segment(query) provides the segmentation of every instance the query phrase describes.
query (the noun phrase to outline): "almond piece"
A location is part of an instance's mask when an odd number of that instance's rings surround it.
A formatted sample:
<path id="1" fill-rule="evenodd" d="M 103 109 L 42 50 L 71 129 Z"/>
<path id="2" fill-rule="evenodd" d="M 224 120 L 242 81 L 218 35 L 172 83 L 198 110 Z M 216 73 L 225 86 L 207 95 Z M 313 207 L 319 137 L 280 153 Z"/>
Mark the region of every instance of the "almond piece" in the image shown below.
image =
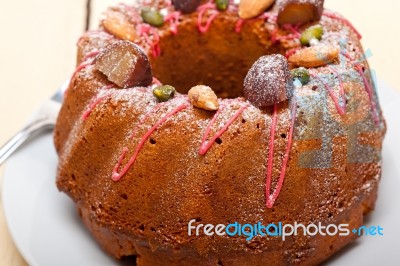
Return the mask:
<path id="1" fill-rule="evenodd" d="M 112 11 L 107 12 L 106 17 L 101 23 L 105 30 L 109 33 L 113 35 L 117 38 L 122 40 L 126 40 L 134 42 L 137 38 L 137 35 L 134 24 L 130 22 L 129 18 L 124 14 L 120 12 L 112 10 Z"/>
<path id="2" fill-rule="evenodd" d="M 210 87 L 202 85 L 200 85 L 191 88 L 188 93 L 188 96 L 191 103 L 196 107 L 206 110 L 214 111 L 219 109 L 219 104 L 218 99 L 215 93 L 214 92 Z"/>
<path id="3" fill-rule="evenodd" d="M 323 66 L 331 63 L 337 60 L 339 55 L 339 49 L 332 46 L 321 45 L 317 46 L 313 46 L 299 50 L 293 55 L 289 57 L 288 61 L 292 64 L 299 67 L 313 68 Z"/>
<path id="4" fill-rule="evenodd" d="M 239 16 L 243 19 L 248 19 L 256 17 L 260 15 L 261 14 L 272 5 L 275 1 L 276 0 L 241 0 L 239 4 Z"/>
<path id="5" fill-rule="evenodd" d="M 280 25 L 289 24 L 302 24 L 306 23 L 320 20 L 323 10 L 324 0 L 281 0 L 279 3 L 279 9 L 278 16 L 277 20 Z"/>

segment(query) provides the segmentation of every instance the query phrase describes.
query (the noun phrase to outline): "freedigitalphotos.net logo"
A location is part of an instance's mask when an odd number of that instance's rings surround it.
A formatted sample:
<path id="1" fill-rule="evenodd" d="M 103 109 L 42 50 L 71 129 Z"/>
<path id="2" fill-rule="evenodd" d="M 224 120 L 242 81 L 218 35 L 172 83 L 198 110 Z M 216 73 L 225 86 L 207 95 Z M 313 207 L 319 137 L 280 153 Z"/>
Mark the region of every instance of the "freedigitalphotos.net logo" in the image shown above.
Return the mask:
<path id="1" fill-rule="evenodd" d="M 253 224 L 241 224 L 237 222 L 226 225 L 222 224 L 215 225 L 209 224 L 199 224 L 195 225 L 196 221 L 194 218 L 188 224 L 188 236 L 198 236 L 202 235 L 211 236 L 215 235 L 222 236 L 228 235 L 232 237 L 239 236 L 245 237 L 248 242 L 256 236 L 267 237 L 265 236 L 277 237 L 281 237 L 284 242 L 288 236 L 298 236 L 296 235 L 313 236 L 317 235 L 326 236 L 333 236 L 337 235 L 342 236 L 347 236 L 351 234 L 371 236 L 383 236 L 383 228 L 380 226 L 369 226 L 371 227 L 363 226 L 356 228 L 350 229 L 348 224 L 338 224 L 340 225 L 332 224 L 324 225 L 320 222 L 316 224 L 312 223 L 307 225 L 295 222 L 294 224 L 284 224 L 281 222 L 275 223 L 271 223 L 265 226 L 260 222 Z"/>

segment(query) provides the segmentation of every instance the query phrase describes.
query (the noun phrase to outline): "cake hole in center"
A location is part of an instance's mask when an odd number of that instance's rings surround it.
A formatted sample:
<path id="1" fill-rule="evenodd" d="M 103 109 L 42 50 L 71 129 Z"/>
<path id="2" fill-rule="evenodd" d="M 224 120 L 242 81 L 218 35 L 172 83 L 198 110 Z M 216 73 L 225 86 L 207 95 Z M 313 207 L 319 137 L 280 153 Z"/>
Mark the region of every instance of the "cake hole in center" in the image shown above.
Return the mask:
<path id="1" fill-rule="evenodd" d="M 243 96 L 243 81 L 248 71 L 255 61 L 263 55 L 270 54 L 283 53 L 281 47 L 273 45 L 266 49 L 266 45 L 261 43 L 260 38 L 268 39 L 267 33 L 261 31 L 255 27 L 261 27 L 256 23 L 247 25 L 240 33 L 235 32 L 234 27 L 236 21 L 228 21 L 222 17 L 214 20 L 208 32 L 204 33 L 198 32 L 196 25 L 192 23 L 181 24 L 177 35 L 167 35 L 162 37 L 160 41 L 161 54 L 159 57 L 151 59 L 152 68 L 154 76 L 163 83 L 174 86 L 179 93 L 187 93 L 193 86 L 200 85 L 206 85 L 211 87 L 220 98 L 234 98 Z"/>

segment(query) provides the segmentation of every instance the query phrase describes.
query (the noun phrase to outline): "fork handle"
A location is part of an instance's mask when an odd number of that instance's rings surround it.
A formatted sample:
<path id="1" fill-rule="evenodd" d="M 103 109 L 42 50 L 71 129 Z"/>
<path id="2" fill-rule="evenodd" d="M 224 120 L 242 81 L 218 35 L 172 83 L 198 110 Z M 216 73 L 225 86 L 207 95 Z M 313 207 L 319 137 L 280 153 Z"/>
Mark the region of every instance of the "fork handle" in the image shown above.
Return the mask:
<path id="1" fill-rule="evenodd" d="M 0 167 L 4 161 L 10 156 L 26 141 L 32 136 L 36 133 L 46 129 L 52 129 L 54 126 L 54 121 L 48 117 L 44 117 L 37 119 L 30 123 L 20 131 L 5 144 L 0 148 Z"/>

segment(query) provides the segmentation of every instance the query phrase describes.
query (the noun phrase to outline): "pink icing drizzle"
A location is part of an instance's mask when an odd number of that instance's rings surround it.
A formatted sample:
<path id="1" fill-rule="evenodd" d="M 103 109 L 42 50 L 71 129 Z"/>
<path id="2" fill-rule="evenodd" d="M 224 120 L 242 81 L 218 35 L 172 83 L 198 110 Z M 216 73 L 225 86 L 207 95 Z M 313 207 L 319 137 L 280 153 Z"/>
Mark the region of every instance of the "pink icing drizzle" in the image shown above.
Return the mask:
<path id="1" fill-rule="evenodd" d="M 319 75 L 311 74 L 310 75 L 320 81 L 324 86 L 328 92 L 334 103 L 337 110 L 340 115 L 344 115 L 345 113 L 344 107 L 340 106 L 338 99 L 335 95 L 334 92 L 330 86 L 319 77 L 317 76 Z"/>
<path id="2" fill-rule="evenodd" d="M 90 115 L 96 107 L 98 105 L 104 100 L 112 95 L 113 94 L 109 93 L 107 94 L 102 96 L 95 99 L 89 106 L 87 110 L 83 113 L 82 118 L 85 121 Z M 112 87 L 113 86 L 110 85 L 105 87 L 102 89 L 108 89 Z"/>
<path id="3" fill-rule="evenodd" d="M 87 60 L 96 56 L 100 53 L 99 52 L 98 50 L 94 50 L 90 52 L 84 57 L 83 62 L 87 61 Z"/>
<path id="4" fill-rule="evenodd" d="M 94 60 L 88 60 L 96 56 L 99 52 L 100 51 L 95 50 L 91 52 L 90 52 L 83 58 L 82 62 L 75 70 L 71 76 L 71 80 L 70 78 L 71 82 L 79 72 L 89 66 L 92 65 L 93 61 Z M 64 97 L 66 97 L 68 93 L 68 88 L 64 93 Z"/>
<path id="5" fill-rule="evenodd" d="M 266 191 L 267 207 L 269 201 L 270 195 L 270 191 L 272 175 L 273 164 L 274 146 L 275 136 L 277 121 L 277 110 L 278 112 L 277 104 L 274 104 L 274 108 L 273 113 L 271 126 L 270 133 L 269 149 L 268 156 L 267 166 L 266 187 Z"/>
<path id="6" fill-rule="evenodd" d="M 287 35 L 284 35 L 278 36 L 278 29 L 275 29 L 271 34 L 271 40 L 274 44 L 275 43 L 282 40 L 290 40 L 299 39 L 300 36 L 299 33 L 291 33 Z"/>
<path id="7" fill-rule="evenodd" d="M 120 167 L 122 163 L 124 158 L 125 158 L 127 151 L 128 153 L 128 148 L 126 147 L 124 147 L 121 154 L 118 159 L 118 160 L 113 170 L 112 175 L 112 180 L 114 181 L 118 181 L 122 176 L 120 178 L 120 174 L 118 172 Z"/>
<path id="8" fill-rule="evenodd" d="M 153 81 L 151 82 L 157 85 L 162 85 L 162 84 L 157 78 L 153 76 Z"/>
<path id="9" fill-rule="evenodd" d="M 178 33 L 178 29 L 179 19 L 181 15 L 182 14 L 178 11 L 177 11 L 169 13 L 167 16 L 166 15 L 164 21 L 170 23 L 170 29 L 174 36 L 175 35 Z"/>
<path id="10" fill-rule="evenodd" d="M 336 75 L 338 79 L 340 88 L 339 94 L 343 102 L 343 109 L 345 113 L 346 111 L 346 101 L 344 85 L 343 81 L 340 74 L 333 68 L 332 67 L 328 67 L 328 69 Z"/>
<path id="11" fill-rule="evenodd" d="M 211 1 L 207 3 L 199 6 L 197 9 L 198 13 L 198 16 L 197 25 L 199 32 L 204 33 L 208 31 L 210 27 L 212 22 L 216 17 L 219 13 L 220 12 L 216 9 L 216 5 Z M 210 15 L 207 19 L 205 24 L 203 26 L 203 17 L 208 10 L 211 10 Z"/>
<path id="12" fill-rule="evenodd" d="M 301 33 L 299 31 L 300 24 L 295 25 L 289 24 L 284 24 L 282 27 L 285 29 L 290 31 L 292 33 L 290 34 L 296 37 L 294 38 L 299 38 L 301 37 Z"/>
<path id="13" fill-rule="evenodd" d="M 75 77 L 79 72 L 92 64 L 92 62 L 84 62 L 78 66 L 72 75 L 71 80 L 75 78 Z"/>
<path id="14" fill-rule="evenodd" d="M 271 38 L 272 43 L 275 43 L 279 41 L 278 32 L 278 28 L 274 29 L 271 33 L 270 32 Z"/>
<path id="15" fill-rule="evenodd" d="M 137 25 L 137 31 L 140 36 L 144 38 L 145 42 L 150 46 L 151 52 L 153 57 L 157 57 L 161 54 L 161 50 L 159 45 L 160 39 L 160 37 L 156 29 L 155 29 L 148 24 L 144 23 L 140 23 L 142 24 Z M 152 38 L 149 38 L 151 34 Z"/>
<path id="16" fill-rule="evenodd" d="M 236 23 L 235 26 L 235 31 L 236 33 L 240 33 L 244 24 L 246 21 L 245 19 L 239 18 Z"/>
<path id="17" fill-rule="evenodd" d="M 144 122 L 152 113 L 155 113 L 162 107 L 163 103 L 159 103 L 153 107 L 150 111 L 145 114 L 145 115 L 139 122 L 134 129 L 132 133 L 129 138 L 131 140 L 133 139 L 136 134 L 136 133 L 138 129 Z"/>
<path id="18" fill-rule="evenodd" d="M 266 198 L 266 204 L 267 208 L 272 208 L 282 188 L 283 184 L 286 174 L 287 166 L 293 139 L 294 124 L 295 122 L 297 108 L 296 102 L 293 102 L 291 110 L 292 116 L 291 123 L 289 131 L 288 141 L 284 158 L 280 174 L 278 183 L 276 188 L 272 195 L 270 193 L 271 182 L 272 170 L 272 157 L 270 154 L 273 153 L 273 149 L 274 145 L 270 143 L 272 142 L 273 144 L 275 135 L 276 127 L 277 111 L 277 107 L 275 104 L 274 109 L 273 120 L 275 120 L 271 126 L 271 137 L 270 142 L 269 158 L 267 172 Z"/>
<path id="19" fill-rule="evenodd" d="M 114 87 L 114 85 L 112 84 L 108 85 L 107 85 L 100 89 L 103 90 L 108 90 Z"/>
<path id="20" fill-rule="evenodd" d="M 112 180 L 114 181 L 118 181 L 123 176 L 124 176 L 131 167 L 134 164 L 141 149 L 144 145 L 145 143 L 152 134 L 153 132 L 157 130 L 158 127 L 171 117 L 177 113 L 189 107 L 189 105 L 187 104 L 181 104 L 176 107 L 176 108 L 169 112 L 163 117 L 159 120 L 143 135 L 134 152 L 134 153 L 130 159 L 125 167 L 118 173 L 118 170 L 127 152 L 127 148 L 124 148 L 122 153 L 120 157 L 119 158 L 118 162 L 113 171 L 112 176 Z"/>
<path id="21" fill-rule="evenodd" d="M 334 19 L 339 20 L 344 24 L 349 27 L 354 31 L 358 38 L 359 40 L 360 38 L 361 40 L 362 36 L 358 30 L 352 25 L 352 23 L 343 17 L 336 15 L 336 14 L 325 11 L 323 13 L 324 16 Z"/>
<path id="22" fill-rule="evenodd" d="M 357 64 L 355 67 L 358 72 L 362 78 L 365 85 L 366 90 L 369 97 L 370 102 L 372 111 L 373 118 L 376 125 L 380 124 L 379 123 L 379 119 L 377 115 L 377 110 L 376 103 L 373 98 L 373 94 L 372 89 L 366 77 L 361 65 Z"/>
<path id="23" fill-rule="evenodd" d="M 135 136 L 138 129 L 150 115 L 150 114 L 154 113 L 158 111 L 162 105 L 163 104 L 159 103 L 150 110 L 139 122 L 134 129 L 132 133 L 129 138 L 129 140 L 132 140 L 134 136 Z M 124 158 L 125 158 L 127 151 L 128 153 L 128 148 L 126 147 L 124 147 L 120 156 L 113 170 L 113 174 L 111 175 L 118 175 L 118 171 L 121 165 Z"/>
<path id="24" fill-rule="evenodd" d="M 375 100 L 373 98 L 373 90 L 366 76 L 360 63 L 355 62 L 354 58 L 352 58 L 350 54 L 346 52 L 341 54 L 345 55 L 344 56 L 354 63 L 354 67 L 361 77 L 362 77 L 364 85 L 370 101 L 372 115 L 375 123 L 377 125 L 379 125 L 379 118 L 377 114 L 377 108 Z"/>
<path id="25" fill-rule="evenodd" d="M 259 19 L 263 19 L 265 20 L 273 17 L 271 16 L 273 15 L 266 13 L 262 13 L 262 14 L 255 18 L 249 19 L 245 19 L 239 18 L 236 23 L 235 26 L 235 31 L 236 33 L 240 33 L 244 24 L 247 22 L 254 21 Z"/>
<path id="26" fill-rule="evenodd" d="M 241 107 L 228 121 L 207 143 L 207 138 L 211 130 L 212 125 L 214 124 L 217 118 L 224 107 L 222 105 L 219 109 L 210 122 L 206 129 L 204 134 L 203 134 L 201 146 L 199 152 L 200 155 L 205 155 L 217 139 L 218 138 L 226 131 L 227 131 L 230 125 L 244 112 L 247 107 L 248 109 L 248 105 L 246 104 Z"/>
<path id="27" fill-rule="evenodd" d="M 288 58 L 293 55 L 299 50 L 302 48 L 299 47 L 294 48 L 290 49 L 285 52 L 285 57 Z"/>
<path id="28" fill-rule="evenodd" d="M 89 60 L 91 59 L 99 54 L 99 52 L 98 50 L 94 50 L 90 52 L 83 58 L 83 59 L 81 64 L 77 67 L 72 75 L 71 80 L 75 78 L 75 77 L 79 72 L 92 64 L 93 60 Z"/>

